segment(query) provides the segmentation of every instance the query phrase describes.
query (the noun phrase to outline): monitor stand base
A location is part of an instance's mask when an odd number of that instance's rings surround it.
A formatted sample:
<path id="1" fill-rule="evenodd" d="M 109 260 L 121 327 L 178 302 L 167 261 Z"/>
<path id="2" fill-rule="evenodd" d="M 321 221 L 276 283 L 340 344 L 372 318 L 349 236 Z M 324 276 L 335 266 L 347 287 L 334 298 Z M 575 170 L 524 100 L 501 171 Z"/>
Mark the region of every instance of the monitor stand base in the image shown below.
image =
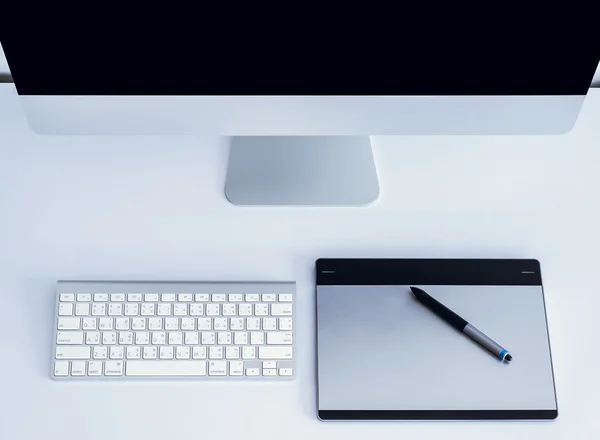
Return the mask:
<path id="1" fill-rule="evenodd" d="M 369 137 L 339 136 L 240 136 L 231 138 L 231 142 L 225 188 L 225 195 L 232 204 L 242 206 L 364 206 L 372 203 L 379 197 L 379 185 Z"/>

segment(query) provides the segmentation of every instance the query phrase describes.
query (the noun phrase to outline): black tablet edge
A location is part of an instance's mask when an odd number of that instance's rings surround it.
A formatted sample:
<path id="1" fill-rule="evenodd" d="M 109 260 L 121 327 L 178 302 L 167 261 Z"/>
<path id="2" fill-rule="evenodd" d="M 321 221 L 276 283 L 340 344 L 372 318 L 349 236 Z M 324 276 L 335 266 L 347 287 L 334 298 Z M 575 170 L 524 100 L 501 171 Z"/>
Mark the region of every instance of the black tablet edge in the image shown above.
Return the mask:
<path id="1" fill-rule="evenodd" d="M 538 260 L 532 259 L 394 259 L 390 258 L 382 259 L 377 258 L 373 259 L 320 258 L 316 262 L 316 285 L 478 285 L 490 285 L 499 286 L 503 285 L 520 286 L 542 285 L 540 264 Z"/>
<path id="2" fill-rule="evenodd" d="M 319 410 L 318 415 L 319 419 L 325 421 L 396 420 L 552 420 L 557 418 L 558 414 L 558 410 L 401 410 L 397 411 L 391 410 Z"/>

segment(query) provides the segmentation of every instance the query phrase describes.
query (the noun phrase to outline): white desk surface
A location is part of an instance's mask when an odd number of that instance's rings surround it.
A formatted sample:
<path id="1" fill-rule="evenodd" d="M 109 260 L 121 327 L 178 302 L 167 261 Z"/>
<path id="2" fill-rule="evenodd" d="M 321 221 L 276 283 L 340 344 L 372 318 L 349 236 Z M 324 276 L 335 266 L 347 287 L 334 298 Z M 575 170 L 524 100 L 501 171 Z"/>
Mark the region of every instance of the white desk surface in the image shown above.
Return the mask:
<path id="1" fill-rule="evenodd" d="M 294 438 L 397 439 L 459 438 L 463 440 L 599 438 L 600 380 L 598 340 L 600 217 L 600 90 L 591 90 L 575 129 L 567 135 L 554 137 L 393 137 L 373 139 L 383 191 L 378 203 L 368 208 L 244 209 L 227 204 L 222 191 L 227 154 L 222 141 L 214 138 L 169 137 L 44 137 L 33 134 L 26 124 L 13 85 L 0 85 L 0 296 L 3 315 L 0 360 L 0 438 L 81 440 L 241 438 L 248 439 Z M 551 422 L 458 422 L 324 423 L 316 420 L 313 263 L 320 256 L 363 257 L 531 257 L 541 259 L 559 404 L 559 418 Z M 203 382 L 93 383 L 57 383 L 48 378 L 55 282 L 59 279 L 246 280 L 298 280 L 297 319 L 298 380 L 282 384 L 230 384 Z"/>

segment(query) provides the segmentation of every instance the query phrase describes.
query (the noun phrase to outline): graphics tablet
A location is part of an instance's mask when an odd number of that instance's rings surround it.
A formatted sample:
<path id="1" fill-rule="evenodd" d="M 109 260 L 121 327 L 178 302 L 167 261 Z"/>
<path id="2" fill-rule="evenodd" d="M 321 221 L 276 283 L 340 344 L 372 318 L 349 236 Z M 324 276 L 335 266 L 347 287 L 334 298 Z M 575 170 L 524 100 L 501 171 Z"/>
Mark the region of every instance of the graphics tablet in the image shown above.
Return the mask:
<path id="1" fill-rule="evenodd" d="M 319 259 L 316 263 L 317 348 L 318 368 L 318 415 L 321 420 L 500 419 L 555 419 L 558 412 L 540 267 L 537 260 L 450 259 Z M 410 290 L 410 285 L 422 289 L 509 350 L 513 358 L 511 362 L 503 361 L 445 322 L 416 300 Z"/>

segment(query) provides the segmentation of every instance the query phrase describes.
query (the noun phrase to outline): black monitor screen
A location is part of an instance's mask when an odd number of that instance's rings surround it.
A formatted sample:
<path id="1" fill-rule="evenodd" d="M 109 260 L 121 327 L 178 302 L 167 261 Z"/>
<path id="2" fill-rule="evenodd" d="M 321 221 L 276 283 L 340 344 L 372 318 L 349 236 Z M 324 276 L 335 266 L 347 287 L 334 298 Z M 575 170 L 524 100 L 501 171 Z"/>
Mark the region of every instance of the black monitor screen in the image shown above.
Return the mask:
<path id="1" fill-rule="evenodd" d="M 520 11 L 500 14 L 433 11 L 437 6 L 427 6 L 431 11 L 418 14 L 403 13 L 403 9 L 367 10 L 365 5 L 335 12 L 306 11 L 290 2 L 264 13 L 255 8 L 243 10 L 233 3 L 218 13 L 201 5 L 198 10 L 183 10 L 166 3 L 154 10 L 145 5 L 143 13 L 125 14 L 118 6 L 104 7 L 101 2 L 85 10 L 69 8 L 62 11 L 53 2 L 45 12 L 32 5 L 30 12 L 5 12 L 0 19 L 0 39 L 19 93 L 25 95 L 557 95 L 586 94 L 600 58 L 600 47 L 591 48 L 587 27 L 567 20 L 560 26 L 552 20 L 522 17 Z"/>

